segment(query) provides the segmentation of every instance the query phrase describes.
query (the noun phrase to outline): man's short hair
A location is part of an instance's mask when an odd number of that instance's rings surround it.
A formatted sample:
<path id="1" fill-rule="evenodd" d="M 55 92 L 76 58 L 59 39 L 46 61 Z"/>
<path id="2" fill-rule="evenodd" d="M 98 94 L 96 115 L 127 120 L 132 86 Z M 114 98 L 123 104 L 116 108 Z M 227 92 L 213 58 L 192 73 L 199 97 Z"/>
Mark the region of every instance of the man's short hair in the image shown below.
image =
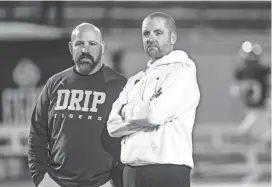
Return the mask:
<path id="1" fill-rule="evenodd" d="M 169 15 L 165 13 L 161 12 L 156 12 L 152 13 L 145 18 L 145 19 L 152 18 L 150 19 L 155 18 L 161 18 L 165 20 L 165 23 L 168 29 L 172 32 L 176 32 L 176 27 L 175 20 Z"/>

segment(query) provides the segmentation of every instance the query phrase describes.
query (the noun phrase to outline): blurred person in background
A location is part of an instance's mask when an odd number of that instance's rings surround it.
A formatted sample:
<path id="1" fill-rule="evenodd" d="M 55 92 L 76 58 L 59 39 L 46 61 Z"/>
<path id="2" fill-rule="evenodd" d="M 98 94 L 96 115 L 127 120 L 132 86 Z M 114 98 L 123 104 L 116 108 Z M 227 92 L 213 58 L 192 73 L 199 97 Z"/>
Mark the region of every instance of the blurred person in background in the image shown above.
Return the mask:
<path id="1" fill-rule="evenodd" d="M 270 104 L 270 83 L 271 71 L 270 67 L 264 65 L 261 60 L 262 50 L 261 45 L 247 41 L 242 44 L 240 49 L 239 54 L 241 61 L 235 71 L 234 77 L 234 81 L 231 87 L 231 94 L 236 97 L 239 95 L 245 107 L 246 115 L 240 126 L 242 134 L 246 134 L 250 135 L 253 139 L 266 139 L 270 137 L 270 113 L 271 109 Z"/>
<path id="2" fill-rule="evenodd" d="M 121 160 L 125 165 L 123 173 L 123 181 L 124 187 L 190 187 L 190 172 L 194 165 L 192 155 L 192 132 L 194 124 L 196 111 L 200 98 L 200 94 L 196 76 L 196 68 L 195 64 L 184 51 L 178 50 L 174 50 L 174 46 L 177 40 L 176 28 L 174 19 L 168 15 L 160 12 L 155 12 L 146 17 L 143 21 L 142 26 L 142 38 L 145 51 L 151 60 L 147 63 L 147 69 L 138 73 L 130 78 L 119 97 L 114 103 L 108 121 L 108 128 L 109 134 L 113 137 L 122 137 L 121 147 Z"/>
<path id="3" fill-rule="evenodd" d="M 29 137 L 29 150 L 28 154 L 30 171 L 35 185 L 41 187 L 59 187 L 69 186 L 92 187 L 110 187 L 114 185 L 117 187 L 121 187 L 122 181 L 121 169 L 119 171 L 118 161 L 120 157 L 120 139 L 111 138 L 107 132 L 106 123 L 113 103 L 117 98 L 119 94 L 126 82 L 126 78 L 122 75 L 111 69 L 102 63 L 101 58 L 104 52 L 105 45 L 100 30 L 94 25 L 87 23 L 82 23 L 75 28 L 72 32 L 69 47 L 74 62 L 74 66 L 54 75 L 48 80 L 39 97 L 35 106 L 32 116 Z"/>
<path id="4" fill-rule="evenodd" d="M 121 49 L 114 51 L 111 57 L 112 59 L 111 58 L 113 65 L 113 69 L 122 74 L 123 74 L 122 62 L 123 62 L 124 55 L 124 51 Z"/>

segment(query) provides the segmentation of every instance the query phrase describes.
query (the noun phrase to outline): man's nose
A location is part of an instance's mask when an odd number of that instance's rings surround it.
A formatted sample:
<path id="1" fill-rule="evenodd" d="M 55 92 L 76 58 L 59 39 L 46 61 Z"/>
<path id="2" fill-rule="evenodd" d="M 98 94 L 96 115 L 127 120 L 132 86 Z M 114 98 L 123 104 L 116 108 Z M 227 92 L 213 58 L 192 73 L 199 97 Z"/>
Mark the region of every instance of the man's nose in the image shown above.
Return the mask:
<path id="1" fill-rule="evenodd" d="M 147 40 L 147 44 L 153 44 L 154 43 L 154 39 L 151 37 L 150 36 Z"/>
<path id="2" fill-rule="evenodd" d="M 82 53 L 87 53 L 88 52 L 86 48 L 86 47 L 85 45 L 82 49 Z"/>

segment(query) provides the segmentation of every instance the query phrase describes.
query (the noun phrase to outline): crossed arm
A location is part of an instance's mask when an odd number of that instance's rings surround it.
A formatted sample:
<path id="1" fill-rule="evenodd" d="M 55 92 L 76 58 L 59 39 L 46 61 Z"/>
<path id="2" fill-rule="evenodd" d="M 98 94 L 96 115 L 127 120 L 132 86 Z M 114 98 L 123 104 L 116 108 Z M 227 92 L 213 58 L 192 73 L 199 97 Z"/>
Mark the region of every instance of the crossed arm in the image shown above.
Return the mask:
<path id="1" fill-rule="evenodd" d="M 163 125 L 168 121 L 170 121 L 176 115 L 177 111 L 181 111 L 186 108 L 186 103 L 188 103 L 188 89 L 196 79 L 195 76 L 195 71 L 191 68 L 181 68 L 176 70 L 167 76 L 158 92 L 154 93 L 153 97 L 148 100 L 144 101 L 127 103 L 127 98 L 129 81 L 120 94 L 118 98 L 113 105 L 112 110 L 109 117 L 108 124 L 108 128 L 109 134 L 113 137 L 120 137 L 136 133 L 136 132 L 144 130 L 153 129 L 158 126 Z"/>

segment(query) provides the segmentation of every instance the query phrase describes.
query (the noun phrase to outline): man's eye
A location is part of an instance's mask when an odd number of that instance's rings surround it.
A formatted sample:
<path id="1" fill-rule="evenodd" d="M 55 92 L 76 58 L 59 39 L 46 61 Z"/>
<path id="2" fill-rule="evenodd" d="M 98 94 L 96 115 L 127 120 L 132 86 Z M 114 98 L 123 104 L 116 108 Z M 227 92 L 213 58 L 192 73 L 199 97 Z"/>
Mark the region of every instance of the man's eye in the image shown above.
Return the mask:
<path id="1" fill-rule="evenodd" d="M 145 32 L 144 31 L 143 36 L 148 36 L 149 34 L 149 32 Z"/>
<path id="2" fill-rule="evenodd" d="M 159 31 L 154 34 L 158 35 L 161 35 L 163 33 Z"/>
<path id="3" fill-rule="evenodd" d="M 98 45 L 94 42 L 91 42 L 90 45 L 93 46 Z"/>

